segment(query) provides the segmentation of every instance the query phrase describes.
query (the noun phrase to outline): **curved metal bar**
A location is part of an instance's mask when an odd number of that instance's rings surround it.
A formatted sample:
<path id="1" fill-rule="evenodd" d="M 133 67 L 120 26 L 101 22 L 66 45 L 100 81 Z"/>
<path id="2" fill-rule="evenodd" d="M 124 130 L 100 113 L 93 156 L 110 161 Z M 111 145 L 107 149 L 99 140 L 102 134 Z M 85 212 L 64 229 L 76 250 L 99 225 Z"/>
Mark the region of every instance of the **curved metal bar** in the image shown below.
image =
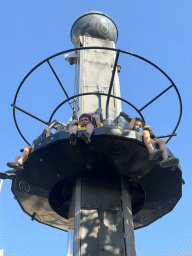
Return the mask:
<path id="1" fill-rule="evenodd" d="M 174 134 L 178 127 L 181 119 L 182 113 L 182 102 L 180 94 L 176 86 L 174 85 L 176 84 L 173 84 L 179 98 L 180 104 L 180 113 L 178 121 L 172 133 L 173 134 Z M 166 142 L 166 144 L 169 142 L 172 137 L 170 137 Z"/>
<path id="2" fill-rule="evenodd" d="M 15 105 L 18 94 L 23 84 L 30 74 L 35 70 L 41 65 L 47 61 L 62 54 L 64 54 L 73 51 L 91 49 L 102 49 L 114 51 L 118 51 L 135 57 L 140 59 L 148 63 L 158 69 L 161 73 L 165 75 L 172 84 L 174 87 L 178 96 L 180 104 L 180 113 L 178 121 L 173 132 L 174 134 L 177 129 L 181 120 L 182 112 L 182 103 L 180 94 L 176 86 L 169 76 L 161 69 L 156 65 L 148 60 L 140 56 L 130 52 L 125 51 L 118 49 L 111 48 L 107 47 L 97 47 L 93 46 L 95 47 L 83 47 L 75 48 L 60 52 L 49 57 L 45 59 L 38 64 L 24 77 L 17 90 L 14 98 L 13 105 Z M 21 132 L 18 126 L 16 119 L 15 113 L 15 109 L 13 107 L 13 114 L 14 120 L 16 127 L 20 134 L 23 139 L 29 144 L 24 137 Z M 169 141 L 172 137 L 171 137 L 165 142 L 168 143 Z"/>
<path id="3" fill-rule="evenodd" d="M 131 53 L 129 53 L 125 51 L 120 51 L 123 53 L 129 54 L 133 56 L 141 59 L 150 64 L 156 68 L 162 73 L 164 74 L 174 87 L 178 96 L 180 104 L 180 112 L 179 116 L 178 121 L 172 133 L 173 134 L 174 134 L 178 127 L 181 120 L 182 114 L 182 102 L 180 94 L 175 84 L 169 76 L 161 69 L 156 65 L 148 60 L 138 55 Z M 172 137 L 171 137 L 166 141 L 166 145 L 169 142 Z"/>
<path id="4" fill-rule="evenodd" d="M 39 118 L 24 110 L 12 104 L 10 105 L 14 108 L 15 108 L 24 113 L 41 122 L 47 125 L 50 124 L 45 121 Z M 31 145 L 25 138 L 21 132 L 18 126 L 17 127 L 17 123 L 16 121 L 16 126 L 21 136 L 27 144 L 31 146 Z"/>
<path id="5" fill-rule="evenodd" d="M 16 119 L 15 113 L 15 109 L 13 107 L 13 116 L 16 127 L 20 135 L 27 144 L 31 146 L 31 145 L 25 138 L 21 132 L 18 126 Z"/>
<path id="6" fill-rule="evenodd" d="M 18 87 L 14 98 L 13 105 L 16 105 L 16 102 L 18 94 L 23 84 L 30 74 L 34 71 L 41 65 L 48 61 L 49 60 L 62 54 L 63 54 L 73 51 L 85 49 L 103 49 L 103 47 L 83 47 L 85 48 L 79 47 L 81 48 L 68 49 L 70 50 L 63 51 L 53 55 L 45 59 L 38 64 L 32 69 L 31 69 L 23 79 Z M 13 116 L 16 127 L 19 133 L 26 143 L 30 145 L 30 143 L 26 140 L 21 132 L 17 123 L 15 112 L 15 108 L 13 108 Z M 108 48 L 114 51 L 116 51 L 116 49 L 112 48 Z"/>
<path id="7" fill-rule="evenodd" d="M 111 94 L 111 92 L 113 85 L 114 78 L 116 70 L 118 60 L 119 56 L 119 52 L 118 50 L 116 56 L 114 66 L 112 73 L 110 84 L 108 92 L 108 95 L 106 105 L 106 116 L 108 119 L 108 113 L 109 115 L 108 110 L 109 102 Z"/>
<path id="8" fill-rule="evenodd" d="M 70 100 L 76 97 L 78 97 L 88 95 L 95 95 L 108 96 L 108 94 L 95 92 L 90 92 L 88 93 L 83 93 L 76 95 L 73 96 L 68 99 L 67 99 L 58 105 L 52 113 L 50 117 L 49 121 L 50 123 L 52 119 L 53 117 L 53 116 L 60 107 Z M 116 99 L 118 99 L 126 103 L 132 107 L 138 112 L 144 123 L 145 123 L 145 120 L 143 116 L 139 110 L 133 105 L 129 102 L 124 99 L 123 98 L 112 95 L 110 96 Z"/>
<path id="9" fill-rule="evenodd" d="M 47 58 L 42 61 L 29 71 L 27 75 L 24 77 L 17 90 L 15 95 L 13 104 L 15 105 L 15 103 L 17 98 L 18 92 L 19 94 L 20 89 L 25 81 L 31 73 L 35 70 L 41 65 L 48 61 L 49 60 L 62 54 L 68 53 L 68 52 L 80 50 L 93 49 L 104 49 L 108 50 L 117 51 L 117 49 L 105 47 L 78 47 L 80 48 L 75 48 L 60 52 L 51 56 Z"/>

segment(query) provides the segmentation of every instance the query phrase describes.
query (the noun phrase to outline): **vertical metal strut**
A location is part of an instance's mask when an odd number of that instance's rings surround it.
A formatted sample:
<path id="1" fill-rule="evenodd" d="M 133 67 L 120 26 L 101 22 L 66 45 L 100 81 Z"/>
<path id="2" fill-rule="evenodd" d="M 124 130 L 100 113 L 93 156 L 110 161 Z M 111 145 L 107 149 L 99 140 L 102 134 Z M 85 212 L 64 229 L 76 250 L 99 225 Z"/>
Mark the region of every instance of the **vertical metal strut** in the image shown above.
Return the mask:
<path id="1" fill-rule="evenodd" d="M 135 242 L 134 233 L 134 226 L 133 222 L 132 213 L 131 198 L 128 183 L 127 185 L 125 181 L 122 176 L 121 179 L 121 186 L 122 200 L 123 210 L 124 226 L 126 250 L 126 255 L 129 256 L 136 256 Z"/>

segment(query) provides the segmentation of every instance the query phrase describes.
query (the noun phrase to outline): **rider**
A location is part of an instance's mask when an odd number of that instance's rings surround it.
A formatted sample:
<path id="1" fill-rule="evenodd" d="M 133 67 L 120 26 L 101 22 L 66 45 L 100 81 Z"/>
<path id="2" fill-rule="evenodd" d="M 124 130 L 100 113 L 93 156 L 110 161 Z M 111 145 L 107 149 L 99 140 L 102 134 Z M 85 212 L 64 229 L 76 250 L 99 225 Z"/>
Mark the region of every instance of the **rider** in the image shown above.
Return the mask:
<path id="1" fill-rule="evenodd" d="M 130 130 L 134 130 L 138 132 L 140 132 L 141 128 L 143 127 L 143 133 L 141 134 L 143 137 L 144 142 L 146 146 L 149 151 L 149 154 L 150 160 L 156 160 L 161 154 L 163 158 L 163 159 L 160 163 L 161 168 L 162 167 L 166 167 L 175 166 L 179 164 L 179 159 L 174 157 L 174 158 L 169 157 L 167 154 L 167 149 L 165 141 L 162 139 L 160 139 L 156 140 L 154 133 L 151 127 L 147 125 L 145 125 L 143 126 L 143 121 L 139 118 L 130 118 L 132 119 L 129 125 L 128 129 Z M 152 140 L 157 144 L 159 145 L 159 149 L 154 149 L 152 144 Z"/>
<path id="2" fill-rule="evenodd" d="M 97 127 L 101 127 L 102 126 L 100 122 L 99 116 L 97 114 L 93 114 L 92 117 L 90 114 L 84 113 L 79 117 L 79 121 L 78 123 L 78 119 L 73 119 L 70 125 L 69 131 L 70 135 L 69 140 L 70 138 L 70 144 L 72 145 L 76 145 L 76 141 L 77 135 L 78 130 L 86 130 L 86 132 L 81 134 L 81 137 L 87 144 L 91 142 L 91 136 L 94 130 L 93 121 L 92 119 L 96 119 L 95 120 Z"/>
<path id="3" fill-rule="evenodd" d="M 11 179 L 16 176 L 16 175 L 19 171 L 23 169 L 23 162 L 26 160 L 30 153 L 32 153 L 34 150 L 34 146 L 35 142 L 39 139 L 42 139 L 43 137 L 47 137 L 51 135 L 50 131 L 51 131 L 52 128 L 50 128 L 47 126 L 46 126 L 42 135 L 37 138 L 33 141 L 32 146 L 29 145 L 25 146 L 24 150 L 23 151 L 22 156 L 17 156 L 14 161 L 15 162 L 9 162 L 8 161 L 7 166 L 11 168 L 9 171 L 4 172 L 0 172 L 0 179 Z"/>
<path id="4" fill-rule="evenodd" d="M 117 64 L 117 72 L 120 73 L 121 69 L 121 65 Z"/>

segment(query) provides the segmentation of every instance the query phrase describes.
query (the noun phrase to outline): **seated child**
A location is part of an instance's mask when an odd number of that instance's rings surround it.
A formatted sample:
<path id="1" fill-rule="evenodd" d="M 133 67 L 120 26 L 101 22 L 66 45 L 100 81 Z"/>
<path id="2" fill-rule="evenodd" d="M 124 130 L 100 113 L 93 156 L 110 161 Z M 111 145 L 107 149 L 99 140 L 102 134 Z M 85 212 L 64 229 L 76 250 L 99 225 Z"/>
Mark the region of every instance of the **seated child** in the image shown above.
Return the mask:
<path id="1" fill-rule="evenodd" d="M 132 118 L 132 120 L 129 125 L 128 129 L 130 130 L 134 130 L 138 132 L 140 132 L 141 128 L 143 127 L 143 133 L 141 134 L 143 137 L 144 142 L 146 146 L 149 151 L 149 154 L 150 160 L 155 160 L 160 156 L 162 155 L 163 159 L 160 163 L 161 168 L 162 167 L 166 167 L 175 166 L 179 164 L 179 159 L 177 158 L 172 158 L 167 155 L 167 149 L 165 141 L 162 139 L 160 139 L 156 140 L 154 133 L 151 127 L 149 126 L 143 126 L 143 122 L 140 118 Z M 151 139 L 153 139 L 153 141 L 159 145 L 159 149 L 154 149 L 152 144 Z"/>
<path id="2" fill-rule="evenodd" d="M 93 121 L 92 119 L 94 118 L 96 122 L 97 127 L 101 127 L 101 122 L 100 124 L 99 116 L 95 114 L 91 116 L 90 114 L 84 113 L 79 118 L 79 123 L 77 119 L 72 120 L 69 130 L 70 134 L 70 144 L 72 145 L 76 145 L 76 139 L 78 130 L 85 129 L 86 131 L 86 132 L 81 134 L 81 137 L 87 144 L 91 142 L 91 136 L 94 130 Z"/>

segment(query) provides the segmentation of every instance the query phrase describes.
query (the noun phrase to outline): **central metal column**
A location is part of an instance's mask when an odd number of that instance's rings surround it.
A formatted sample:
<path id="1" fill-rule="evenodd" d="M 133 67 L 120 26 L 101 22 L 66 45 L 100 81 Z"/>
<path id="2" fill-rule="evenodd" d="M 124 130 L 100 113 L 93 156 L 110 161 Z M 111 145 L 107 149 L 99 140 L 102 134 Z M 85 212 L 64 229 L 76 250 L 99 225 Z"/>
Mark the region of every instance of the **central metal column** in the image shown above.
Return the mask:
<path id="1" fill-rule="evenodd" d="M 131 201 L 128 185 L 125 179 L 119 175 L 114 173 L 109 177 L 102 177 L 102 175 L 97 173 L 90 173 L 90 172 L 77 177 L 76 184 L 70 204 L 70 214 L 74 213 L 74 218 L 70 218 L 70 224 L 68 244 L 68 256 L 74 255 L 75 256 L 98 256 L 102 255 L 107 256 L 117 255 L 128 256 L 136 256 L 135 246 L 134 231 L 132 216 Z M 73 226 L 74 228 L 74 236 L 73 233 Z M 71 221 L 71 220 L 73 220 L 73 225 Z"/>
<path id="2" fill-rule="evenodd" d="M 115 48 L 118 36 L 118 31 L 116 25 L 111 18 L 104 13 L 96 11 L 92 11 L 83 14 L 75 21 L 71 29 L 71 38 L 72 42 L 75 47 L 101 47 L 101 49 L 88 49 L 75 52 L 76 58 L 75 65 L 76 63 L 75 88 L 75 94 L 87 93 L 101 91 L 107 94 L 111 83 L 112 74 L 115 67 L 116 51 L 107 50 L 102 47 Z M 84 113 L 94 113 L 98 107 L 102 108 L 103 116 L 104 120 L 106 117 L 106 102 L 107 98 L 103 95 L 98 105 L 98 99 L 96 95 L 85 95 L 87 96 L 76 98 L 77 106 L 77 110 L 80 115 Z M 113 120 L 122 110 L 121 101 L 114 98 L 111 98 L 108 106 L 109 118 Z M 120 88 L 117 70 L 115 70 L 115 75 L 112 89 L 110 93 L 115 96 L 120 97 Z"/>
<path id="3" fill-rule="evenodd" d="M 109 51 L 101 49 L 97 49 L 93 50 L 92 49 L 88 50 L 78 51 L 77 63 L 75 79 L 75 94 L 101 91 L 107 94 L 108 92 L 116 55 L 116 51 Z M 79 108 L 79 114 L 95 112 L 98 107 L 102 108 L 104 117 L 106 112 L 105 108 L 106 106 L 106 97 L 101 97 L 100 105 L 99 107 L 97 96 L 95 95 L 88 95 L 90 96 L 81 97 L 77 100 L 77 104 Z M 80 37 L 83 47 L 91 46 L 108 47 L 115 48 L 114 42 L 107 40 L 83 36 L 84 37 Z M 112 98 L 109 105 L 109 117 L 112 119 L 122 111 L 121 102 L 119 100 Z M 120 97 L 120 91 L 119 78 L 116 70 L 113 84 L 113 88 L 111 94 Z"/>

